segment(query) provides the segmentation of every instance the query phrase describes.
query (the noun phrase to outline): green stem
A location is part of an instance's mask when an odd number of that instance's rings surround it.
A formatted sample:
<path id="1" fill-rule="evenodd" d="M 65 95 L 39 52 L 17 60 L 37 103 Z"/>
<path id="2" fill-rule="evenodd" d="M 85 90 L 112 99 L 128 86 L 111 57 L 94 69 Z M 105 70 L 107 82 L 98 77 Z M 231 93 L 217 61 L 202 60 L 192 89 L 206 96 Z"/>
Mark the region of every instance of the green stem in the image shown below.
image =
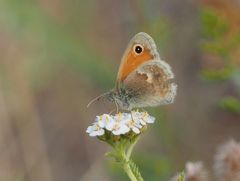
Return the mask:
<path id="1" fill-rule="evenodd" d="M 137 137 L 130 145 L 127 150 L 125 155 L 125 151 L 124 153 L 123 156 L 124 163 L 123 168 L 124 170 L 127 174 L 131 181 L 143 181 L 143 180 L 141 177 L 140 179 L 138 174 L 138 177 L 135 175 L 130 165 L 130 160 L 131 154 L 133 150 L 134 147 L 139 139 L 139 137 Z"/>
<path id="2" fill-rule="evenodd" d="M 134 147 L 139 139 L 139 137 L 137 137 L 134 141 L 129 147 L 127 151 L 127 152 L 126 156 L 128 160 L 130 159 L 131 155 L 132 152 Z"/>
<path id="3" fill-rule="evenodd" d="M 133 173 L 129 164 L 129 160 L 128 162 L 127 160 L 123 166 L 124 171 L 126 172 L 131 181 L 138 181 L 136 177 Z"/>
<path id="4" fill-rule="evenodd" d="M 132 181 L 143 181 L 143 179 L 136 165 L 130 159 L 133 149 L 137 142 L 139 138 L 139 136 L 134 138 L 131 141 L 122 139 L 122 140 L 112 145 L 115 151 L 115 153 L 111 153 L 107 155 L 109 155 L 115 157 L 116 161 L 120 162 L 123 169 L 126 173 L 130 179 Z M 109 141 L 108 143 L 110 144 Z"/>

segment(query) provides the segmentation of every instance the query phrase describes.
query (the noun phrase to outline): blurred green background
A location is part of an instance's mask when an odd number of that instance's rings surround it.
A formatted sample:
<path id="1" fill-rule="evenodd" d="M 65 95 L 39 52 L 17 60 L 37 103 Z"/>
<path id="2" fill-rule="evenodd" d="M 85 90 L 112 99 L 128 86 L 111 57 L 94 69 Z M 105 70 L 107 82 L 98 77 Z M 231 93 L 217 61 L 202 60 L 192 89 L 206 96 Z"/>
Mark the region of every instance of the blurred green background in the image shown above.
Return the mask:
<path id="1" fill-rule="evenodd" d="M 139 166 L 144 178 L 148 181 L 167 180 L 177 172 L 183 170 L 186 161 L 193 161 L 202 160 L 207 168 L 211 169 L 213 157 L 217 145 L 231 138 L 240 139 L 240 0 L 200 0 L 196 1 L 186 0 L 150 0 L 146 1 L 140 0 L 98 0 L 87 1 L 73 0 L 0 0 L 0 181 L 61 181 L 128 180 L 118 166 L 103 155 L 110 147 L 87 135 L 85 131 L 96 115 L 109 112 L 113 106 L 105 102 L 97 103 L 87 109 L 86 105 L 93 98 L 113 87 L 121 57 L 130 38 L 140 31 L 146 32 L 153 37 L 158 47 L 162 59 L 167 61 L 173 68 L 178 86 L 178 93 L 175 104 L 148 109 L 151 114 L 157 118 L 157 122 L 146 132 L 137 146 L 134 155 L 134 159 Z"/>

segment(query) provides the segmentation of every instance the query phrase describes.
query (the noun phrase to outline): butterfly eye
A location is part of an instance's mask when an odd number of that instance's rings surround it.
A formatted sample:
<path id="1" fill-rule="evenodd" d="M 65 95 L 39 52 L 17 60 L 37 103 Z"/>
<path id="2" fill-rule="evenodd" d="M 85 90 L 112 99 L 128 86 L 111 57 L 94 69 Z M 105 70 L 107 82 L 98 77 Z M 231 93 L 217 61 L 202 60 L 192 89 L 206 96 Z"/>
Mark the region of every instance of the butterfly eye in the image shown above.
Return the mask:
<path id="1" fill-rule="evenodd" d="M 143 52 L 144 48 L 142 45 L 138 44 L 137 44 L 135 45 L 134 45 L 133 49 L 136 54 L 139 55 Z"/>

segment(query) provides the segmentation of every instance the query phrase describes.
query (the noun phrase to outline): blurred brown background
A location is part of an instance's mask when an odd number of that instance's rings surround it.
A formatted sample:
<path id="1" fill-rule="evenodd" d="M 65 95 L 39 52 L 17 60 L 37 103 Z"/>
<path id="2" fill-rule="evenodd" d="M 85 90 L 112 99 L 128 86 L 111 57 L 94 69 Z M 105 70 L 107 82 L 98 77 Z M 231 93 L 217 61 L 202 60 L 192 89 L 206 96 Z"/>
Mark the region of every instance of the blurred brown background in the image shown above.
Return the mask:
<path id="1" fill-rule="evenodd" d="M 151 0 L 147 1 L 139 0 L 103 0 L 99 1 L 61 0 L 0 0 L 0 181 L 57 181 L 128 180 L 117 165 L 113 164 L 103 154 L 111 148 L 95 139 L 88 136 L 85 131 L 96 115 L 108 112 L 111 106 L 107 103 L 98 103 L 87 109 L 86 105 L 93 98 L 113 87 L 122 54 L 130 38 L 140 31 L 146 32 L 153 37 L 159 49 L 161 57 L 171 65 L 175 73 L 178 86 L 178 93 L 175 103 L 171 105 L 148 109 L 153 116 L 157 117 L 157 122 L 144 135 L 135 150 L 134 159 L 139 166 L 145 180 L 166 180 L 177 172 L 183 170 L 186 161 L 202 160 L 207 167 L 211 170 L 213 157 L 217 145 L 231 138 L 240 139 L 240 18 L 240 0 L 201 0 L 197 1 L 189 0 Z"/>

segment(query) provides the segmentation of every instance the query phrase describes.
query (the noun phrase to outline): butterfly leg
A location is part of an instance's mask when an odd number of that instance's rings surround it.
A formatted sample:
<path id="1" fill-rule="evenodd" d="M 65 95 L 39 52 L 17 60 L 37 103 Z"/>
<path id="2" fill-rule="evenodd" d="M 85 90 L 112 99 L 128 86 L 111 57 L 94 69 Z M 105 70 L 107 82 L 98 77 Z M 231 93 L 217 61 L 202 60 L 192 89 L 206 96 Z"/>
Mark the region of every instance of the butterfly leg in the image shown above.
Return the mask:
<path id="1" fill-rule="evenodd" d="M 115 108 L 111 110 L 108 114 L 111 114 L 116 111 L 116 108 Z"/>
<path id="2" fill-rule="evenodd" d="M 148 112 L 143 108 L 140 109 L 144 112 Z"/>
<path id="3" fill-rule="evenodd" d="M 131 115 L 131 117 L 134 123 L 134 119 L 133 116 L 132 111 L 130 111 Z"/>
<path id="4" fill-rule="evenodd" d="M 115 99 L 114 101 L 116 108 L 116 113 L 120 112 L 119 111 L 119 108 L 117 103 Z"/>

